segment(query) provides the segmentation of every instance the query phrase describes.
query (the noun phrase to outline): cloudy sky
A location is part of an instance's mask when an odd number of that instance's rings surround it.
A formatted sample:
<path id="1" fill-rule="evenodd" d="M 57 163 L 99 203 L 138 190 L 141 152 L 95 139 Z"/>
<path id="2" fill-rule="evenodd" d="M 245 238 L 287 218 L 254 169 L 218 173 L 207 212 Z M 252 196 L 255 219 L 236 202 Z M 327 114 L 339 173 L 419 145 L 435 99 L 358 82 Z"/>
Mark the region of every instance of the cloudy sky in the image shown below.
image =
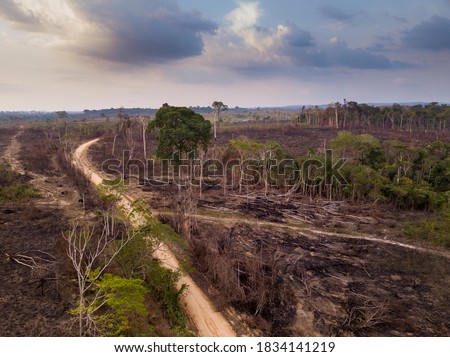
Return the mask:
<path id="1" fill-rule="evenodd" d="M 358 0 L 269 0 L 249 1 L 227 0 L 0 0 L 0 110 L 77 110 L 116 107 L 157 107 L 166 102 L 175 105 L 209 105 L 217 99 L 231 106 L 279 106 L 297 104 L 324 104 L 345 99 L 366 102 L 450 101 L 450 0 L 378 0 L 369 2 Z"/>

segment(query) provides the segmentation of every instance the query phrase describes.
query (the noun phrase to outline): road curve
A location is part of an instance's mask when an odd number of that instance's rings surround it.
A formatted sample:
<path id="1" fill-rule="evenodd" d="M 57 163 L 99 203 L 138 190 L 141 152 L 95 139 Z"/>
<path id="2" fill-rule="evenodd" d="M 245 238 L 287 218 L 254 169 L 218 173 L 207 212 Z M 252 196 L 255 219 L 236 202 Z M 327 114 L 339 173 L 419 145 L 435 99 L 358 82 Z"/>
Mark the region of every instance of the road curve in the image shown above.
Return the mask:
<path id="1" fill-rule="evenodd" d="M 197 329 L 199 337 L 233 337 L 237 335 L 229 323 L 225 319 L 221 313 L 217 311 L 209 299 L 192 279 L 189 275 L 183 274 L 177 283 L 179 289 L 185 283 L 188 287 L 187 293 L 182 296 L 181 301 L 189 317 Z M 85 143 L 78 147 L 74 153 L 73 158 L 73 164 L 77 167 L 96 185 L 101 184 L 103 180 L 102 175 L 95 170 L 87 158 L 86 154 L 89 147 L 97 143 L 99 138 Z M 165 244 L 160 244 L 159 248 L 155 251 L 154 256 L 161 261 L 164 266 L 172 270 L 176 270 L 180 268 L 180 264 L 175 256 Z M 124 210 L 131 212 L 131 204 L 130 199 L 121 194 L 120 204 Z M 131 223 L 138 224 L 138 219 Z"/>

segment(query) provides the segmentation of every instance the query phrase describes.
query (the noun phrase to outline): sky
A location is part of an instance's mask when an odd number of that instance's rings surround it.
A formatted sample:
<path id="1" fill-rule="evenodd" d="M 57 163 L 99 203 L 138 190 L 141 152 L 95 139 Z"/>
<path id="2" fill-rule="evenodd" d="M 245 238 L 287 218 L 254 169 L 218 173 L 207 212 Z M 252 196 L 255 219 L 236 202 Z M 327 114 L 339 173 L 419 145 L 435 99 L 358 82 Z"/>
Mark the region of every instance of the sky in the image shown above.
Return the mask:
<path id="1" fill-rule="evenodd" d="M 221 101 L 230 106 L 249 107 L 326 104 L 346 99 L 362 103 L 397 102 L 450 102 L 450 0 L 378 0 L 369 2 L 358 0 L 269 0 L 249 1 L 227 0 L 0 0 L 0 111 L 29 110 L 76 110 L 127 107 L 159 108 L 163 103 L 182 106 L 208 106 L 214 101 Z"/>

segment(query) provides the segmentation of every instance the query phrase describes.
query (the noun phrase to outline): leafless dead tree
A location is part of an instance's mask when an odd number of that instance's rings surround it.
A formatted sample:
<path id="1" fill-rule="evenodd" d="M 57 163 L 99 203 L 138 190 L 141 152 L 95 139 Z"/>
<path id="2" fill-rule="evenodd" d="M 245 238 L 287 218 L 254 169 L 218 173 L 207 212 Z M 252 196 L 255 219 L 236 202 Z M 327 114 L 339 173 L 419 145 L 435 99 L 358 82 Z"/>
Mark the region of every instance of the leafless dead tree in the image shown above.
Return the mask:
<path id="1" fill-rule="evenodd" d="M 146 136 L 146 132 L 150 118 L 149 116 L 140 115 L 138 118 L 138 120 L 140 124 L 142 127 L 142 131 L 143 149 L 144 158 L 145 160 L 147 159 L 147 155 Z"/>
<path id="2" fill-rule="evenodd" d="M 97 295 L 87 301 L 87 295 L 93 286 L 97 278 L 100 277 L 111 264 L 119 252 L 133 239 L 134 235 L 122 233 L 118 230 L 114 214 L 108 212 L 103 215 L 102 229 L 99 237 L 96 233 L 95 227 L 87 228 L 81 228 L 75 223 L 68 232 L 63 234 L 64 239 L 68 242 L 67 254 L 72 263 L 77 276 L 78 288 L 78 306 L 76 310 L 78 314 L 79 332 L 80 336 L 94 334 L 97 330 L 95 323 L 94 314 L 102 305 L 97 306 L 95 310 L 92 308 L 101 296 Z"/>
<path id="3" fill-rule="evenodd" d="M 117 130 L 113 140 L 112 153 L 113 158 L 115 155 L 115 150 L 117 137 L 122 134 L 122 135 L 124 139 L 125 140 L 127 136 L 127 128 L 130 124 L 130 120 L 129 116 L 123 113 L 122 109 L 121 109 L 118 115 L 119 121 L 117 128 Z"/>
<path id="4" fill-rule="evenodd" d="M 22 253 L 17 253 L 13 255 L 6 253 L 4 253 L 9 260 L 13 262 L 26 267 L 30 269 L 31 273 L 31 278 L 34 280 L 30 283 L 38 282 L 41 289 L 42 294 L 44 294 L 44 284 L 49 281 L 57 281 L 57 260 L 54 256 L 47 252 L 39 250 Z"/>

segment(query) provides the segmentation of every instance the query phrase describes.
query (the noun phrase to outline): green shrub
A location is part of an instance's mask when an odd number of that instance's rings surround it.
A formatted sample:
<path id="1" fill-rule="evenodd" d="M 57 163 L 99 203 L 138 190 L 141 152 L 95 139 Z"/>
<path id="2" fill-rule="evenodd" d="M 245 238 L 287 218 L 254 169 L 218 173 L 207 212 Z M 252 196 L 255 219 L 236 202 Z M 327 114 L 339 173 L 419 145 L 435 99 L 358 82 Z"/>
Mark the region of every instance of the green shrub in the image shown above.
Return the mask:
<path id="1" fill-rule="evenodd" d="M 144 304 L 147 290 L 144 286 L 143 281 L 139 279 L 127 279 L 117 276 L 109 274 L 105 274 L 99 279 L 93 280 L 92 295 L 87 298 L 93 301 L 86 306 L 95 322 L 96 327 L 102 336 L 119 336 L 134 335 L 138 334 L 143 335 L 149 333 L 144 323 L 140 323 L 140 320 L 145 321 L 148 315 L 148 312 Z M 74 315 L 78 315 L 80 307 L 70 311 Z"/>
<path id="2" fill-rule="evenodd" d="M 176 283 L 179 278 L 179 272 L 174 272 L 162 266 L 158 260 L 152 260 L 149 264 L 147 269 L 145 282 L 150 292 L 157 300 L 161 302 L 163 308 L 168 317 L 173 324 L 172 329 L 178 336 L 191 336 L 192 332 L 187 327 L 187 322 L 186 315 L 181 304 L 180 299 L 187 289 L 187 285 L 183 285 L 180 289 L 176 288 Z"/>

